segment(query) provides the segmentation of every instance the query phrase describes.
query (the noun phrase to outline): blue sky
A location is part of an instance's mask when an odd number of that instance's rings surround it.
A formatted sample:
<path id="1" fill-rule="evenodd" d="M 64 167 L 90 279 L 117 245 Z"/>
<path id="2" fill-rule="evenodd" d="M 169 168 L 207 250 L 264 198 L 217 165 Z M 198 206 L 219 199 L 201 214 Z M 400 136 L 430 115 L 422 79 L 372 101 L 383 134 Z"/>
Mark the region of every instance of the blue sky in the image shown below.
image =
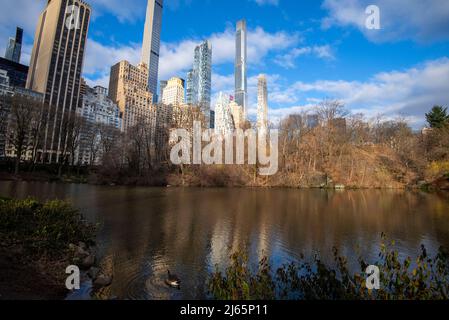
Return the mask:
<path id="1" fill-rule="evenodd" d="M 176 76 L 184 77 L 192 62 L 194 46 L 203 40 L 210 39 L 213 45 L 213 93 L 216 97 L 219 91 L 233 92 L 234 29 L 236 21 L 245 17 L 249 30 L 249 85 L 250 115 L 255 115 L 257 75 L 264 72 L 268 77 L 270 119 L 274 122 L 289 114 L 313 109 L 319 99 L 326 97 L 341 99 L 354 113 L 362 112 L 369 117 L 383 115 L 387 118 L 406 117 L 415 128 L 424 124 L 424 113 L 435 104 L 449 105 L 449 1 L 444 0 L 207 0 L 165 0 L 163 20 L 160 79 Z M 146 0 L 86 0 L 93 6 L 93 18 L 91 22 L 84 74 L 90 84 L 108 85 L 109 67 L 124 58 L 134 63 L 139 62 Z M 46 1 L 42 0 L 2 0 L 3 11 L 0 15 L 0 49 L 3 53 L 8 37 L 13 34 L 15 25 L 25 27 L 26 40 L 23 62 L 28 63 L 37 18 Z M 381 30 L 367 30 L 365 9 L 370 3 L 380 7 Z"/>

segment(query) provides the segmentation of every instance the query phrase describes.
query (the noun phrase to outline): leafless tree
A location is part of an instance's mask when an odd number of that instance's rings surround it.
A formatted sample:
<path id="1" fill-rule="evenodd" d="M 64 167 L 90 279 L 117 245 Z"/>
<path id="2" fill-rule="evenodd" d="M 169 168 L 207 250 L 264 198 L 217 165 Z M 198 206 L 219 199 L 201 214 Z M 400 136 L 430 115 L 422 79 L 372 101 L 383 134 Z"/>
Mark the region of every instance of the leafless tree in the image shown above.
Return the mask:
<path id="1" fill-rule="evenodd" d="M 15 174 L 19 173 L 21 159 L 33 145 L 34 136 L 32 135 L 33 129 L 36 125 L 36 122 L 40 121 L 42 106 L 41 102 L 37 101 L 37 100 L 20 95 L 15 95 L 8 98 L 8 102 L 11 107 L 7 130 L 7 136 L 8 144 L 12 147 L 15 154 Z"/>

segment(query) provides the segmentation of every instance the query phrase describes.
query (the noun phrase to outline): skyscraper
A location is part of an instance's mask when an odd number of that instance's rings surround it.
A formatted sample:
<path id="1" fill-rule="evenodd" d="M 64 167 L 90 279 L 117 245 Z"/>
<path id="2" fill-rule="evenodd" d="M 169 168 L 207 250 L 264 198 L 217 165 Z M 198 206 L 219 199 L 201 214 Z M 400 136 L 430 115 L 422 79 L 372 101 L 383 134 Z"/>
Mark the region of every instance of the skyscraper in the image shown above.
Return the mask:
<path id="1" fill-rule="evenodd" d="M 158 102 L 162 102 L 162 100 L 163 92 L 168 83 L 168 81 L 166 80 L 161 80 L 159 84 L 159 93 Z"/>
<path id="2" fill-rule="evenodd" d="M 247 28 L 245 20 L 242 20 L 237 23 L 236 40 L 236 47 L 235 70 L 235 102 L 239 105 L 243 107 L 244 119 L 247 115 Z"/>
<path id="3" fill-rule="evenodd" d="M 0 69 L 7 71 L 11 86 L 25 88 L 26 86 L 27 79 L 29 67 L 13 61 L 8 59 L 2 58 L 0 56 Z"/>
<path id="4" fill-rule="evenodd" d="M 9 41 L 8 46 L 6 49 L 5 58 L 11 61 L 18 63 L 20 63 L 21 53 L 23 34 L 23 29 L 18 27 L 16 29 L 16 34 L 15 38 L 10 38 Z"/>
<path id="5" fill-rule="evenodd" d="M 118 106 L 108 97 L 108 91 L 105 87 L 97 86 L 91 88 L 86 85 L 82 108 L 77 108 L 77 113 L 85 120 L 80 130 L 78 146 L 77 146 L 74 157 L 74 163 L 82 165 L 97 165 L 101 164 L 101 159 L 104 152 L 104 146 L 102 142 L 106 139 L 113 141 L 115 134 L 115 130 L 119 131 L 122 127 L 122 120 Z M 97 130 L 100 126 L 101 130 Z"/>
<path id="6" fill-rule="evenodd" d="M 215 118 L 214 129 L 216 134 L 225 136 L 233 133 L 235 128 L 234 129 L 234 124 L 232 115 L 231 110 L 229 107 L 230 100 L 228 96 L 220 92 L 215 108 Z"/>
<path id="7" fill-rule="evenodd" d="M 200 45 L 195 48 L 194 55 L 194 62 L 193 69 L 188 72 L 187 79 L 187 103 L 189 104 L 198 105 L 206 118 L 209 119 L 210 115 L 211 93 L 212 61 L 212 46 L 209 41 L 205 41 Z"/>
<path id="8" fill-rule="evenodd" d="M 163 104 L 167 105 L 178 106 L 182 104 L 184 104 L 184 85 L 185 81 L 184 80 L 179 78 L 173 77 L 168 82 L 166 86 L 163 91 L 162 102 Z"/>
<path id="9" fill-rule="evenodd" d="M 5 156 L 6 140 L 7 124 L 5 120 L 8 116 L 10 111 L 10 106 L 8 102 L 5 98 L 7 96 L 12 95 L 12 92 L 7 71 L 0 69 L 0 128 L 0 159 L 4 158 Z"/>
<path id="10" fill-rule="evenodd" d="M 150 107 L 153 100 L 153 96 L 151 92 L 149 92 L 147 84 L 148 74 L 148 69 L 147 64 L 142 63 L 137 66 L 134 66 L 127 61 L 122 61 L 111 67 L 109 87 L 109 96 L 118 106 L 123 118 L 123 131 L 127 132 L 129 128 L 133 127 L 137 122 L 143 118 L 148 118 L 150 113 Z"/>
<path id="11" fill-rule="evenodd" d="M 257 117 L 257 128 L 260 133 L 266 133 L 268 128 L 268 101 L 267 84 L 266 75 L 259 75 L 258 80 L 258 94 Z"/>
<path id="12" fill-rule="evenodd" d="M 186 103 L 189 104 L 196 104 L 198 99 L 197 100 L 198 95 L 197 88 L 197 78 L 198 80 L 197 73 L 194 69 L 192 69 L 187 73 L 186 98 Z"/>
<path id="13" fill-rule="evenodd" d="M 47 2 L 46 7 L 39 18 L 35 36 L 27 82 L 27 88 L 44 94 L 44 100 L 48 107 L 47 112 L 48 117 L 46 122 L 41 160 L 48 162 L 59 162 L 62 156 L 66 156 L 67 137 L 65 123 L 74 115 L 76 108 L 82 106 L 82 98 L 80 94 L 80 83 L 87 35 L 91 13 L 91 7 L 82 0 L 52 0 Z"/>
<path id="14" fill-rule="evenodd" d="M 232 115 L 234 126 L 237 129 L 243 129 L 244 123 L 243 114 L 243 110 L 242 106 L 238 105 L 235 101 L 231 101 L 229 104 L 229 107 Z"/>
<path id="15" fill-rule="evenodd" d="M 163 0 L 148 0 L 144 32 L 142 52 L 141 63 L 147 64 L 149 69 L 148 85 L 149 91 L 153 94 L 154 102 L 157 102 L 157 95 L 158 75 L 159 63 L 160 43 L 162 20 L 163 4 Z"/>

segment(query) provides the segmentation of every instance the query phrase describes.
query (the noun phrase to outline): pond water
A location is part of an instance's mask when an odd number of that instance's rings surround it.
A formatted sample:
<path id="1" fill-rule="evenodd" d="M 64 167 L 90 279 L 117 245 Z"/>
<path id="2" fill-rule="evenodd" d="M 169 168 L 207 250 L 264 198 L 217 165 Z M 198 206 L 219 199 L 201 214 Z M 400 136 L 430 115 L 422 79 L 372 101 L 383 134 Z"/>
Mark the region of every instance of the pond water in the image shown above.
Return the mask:
<path id="1" fill-rule="evenodd" d="M 281 189 L 213 189 L 181 188 L 145 188 L 111 187 L 33 182 L 10 182 L 0 181 L 0 196 L 28 197 L 32 196 L 42 200 L 59 198 L 70 200 L 90 221 L 102 223 L 97 239 L 100 262 L 113 271 L 114 281 L 108 291 L 109 296 L 124 299 L 200 299 L 207 296 L 205 283 L 208 275 L 217 265 L 220 269 L 227 265 L 230 252 L 244 246 L 248 247 L 252 263 L 256 263 L 264 254 L 269 256 L 276 267 L 295 260 L 303 253 L 309 258 L 318 252 L 324 261 L 332 261 L 332 248 L 337 247 L 341 254 L 350 258 L 351 266 L 355 268 L 357 254 L 361 255 L 370 263 L 376 263 L 382 231 L 396 242 L 396 247 L 402 256 L 416 256 L 422 243 L 426 246 L 429 252 L 435 252 L 441 245 L 449 249 L 449 194 L 431 194 L 400 190 L 357 190 L 337 191 Z M 164 284 L 168 268 L 183 280 L 180 290 L 170 289 Z"/>

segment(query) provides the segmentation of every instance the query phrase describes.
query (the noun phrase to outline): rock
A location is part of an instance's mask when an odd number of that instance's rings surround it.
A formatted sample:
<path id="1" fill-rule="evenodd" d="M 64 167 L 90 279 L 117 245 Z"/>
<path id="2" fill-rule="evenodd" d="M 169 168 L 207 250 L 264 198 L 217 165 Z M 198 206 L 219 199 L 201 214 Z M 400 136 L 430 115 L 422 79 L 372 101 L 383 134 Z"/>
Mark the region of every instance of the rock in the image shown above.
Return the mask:
<path id="1" fill-rule="evenodd" d="M 91 268 L 94 265 L 95 261 L 95 256 L 91 254 L 92 255 L 89 255 L 82 260 L 81 265 L 82 268 L 87 269 Z"/>
<path id="2" fill-rule="evenodd" d="M 87 251 L 79 247 L 77 247 L 77 249 L 75 251 L 75 257 L 79 257 L 77 258 L 83 259 L 91 255 L 90 254 L 88 251 Z"/>
<path id="3" fill-rule="evenodd" d="M 88 251 L 89 252 L 92 254 L 95 254 L 96 252 L 96 248 L 97 250 L 96 246 L 89 246 Z"/>
<path id="4" fill-rule="evenodd" d="M 105 287 L 109 286 L 112 282 L 112 277 L 102 274 L 101 274 L 95 279 L 94 284 L 94 286 L 99 287 Z"/>
<path id="5" fill-rule="evenodd" d="M 85 250 L 88 249 L 84 246 L 83 248 L 83 243 L 79 243 L 82 245 L 78 246 L 74 244 L 69 244 L 69 248 L 74 254 L 74 258 L 77 260 L 82 260 L 86 257 L 90 255 L 89 251 Z"/>
<path id="6" fill-rule="evenodd" d="M 100 271 L 100 269 L 96 267 L 91 267 L 87 273 L 89 277 L 93 280 L 97 279 L 98 275 Z"/>
<path id="7" fill-rule="evenodd" d="M 440 190 L 449 190 L 449 174 L 447 174 L 434 181 L 431 185 L 435 188 L 439 189 Z"/>
<path id="8" fill-rule="evenodd" d="M 341 184 L 336 184 L 335 187 L 336 190 L 344 190 L 346 188 L 345 185 Z"/>
<path id="9" fill-rule="evenodd" d="M 420 181 L 419 182 L 418 180 L 417 185 L 419 188 L 424 187 L 427 185 L 427 182 L 423 180 Z"/>

